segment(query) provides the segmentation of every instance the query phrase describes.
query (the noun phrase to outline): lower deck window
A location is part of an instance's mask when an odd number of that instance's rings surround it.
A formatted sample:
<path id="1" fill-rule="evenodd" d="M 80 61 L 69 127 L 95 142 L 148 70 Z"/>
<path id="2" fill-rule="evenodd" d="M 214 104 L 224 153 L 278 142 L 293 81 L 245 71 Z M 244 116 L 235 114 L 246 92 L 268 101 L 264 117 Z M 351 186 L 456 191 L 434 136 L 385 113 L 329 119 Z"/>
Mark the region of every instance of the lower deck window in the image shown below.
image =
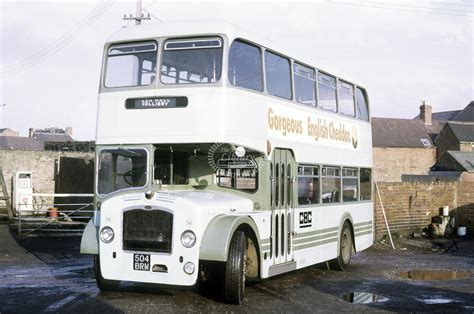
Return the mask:
<path id="1" fill-rule="evenodd" d="M 358 199 L 358 178 L 357 169 L 353 168 L 343 168 L 342 171 L 343 194 L 343 201 L 346 202 L 350 202 L 357 201 Z"/>
<path id="2" fill-rule="evenodd" d="M 340 202 L 340 190 L 341 182 L 340 173 L 340 169 L 335 167 L 322 167 L 322 203 L 331 203 Z"/>
<path id="3" fill-rule="evenodd" d="M 169 149 L 158 149 L 158 147 L 155 151 L 154 167 L 155 167 L 154 175 L 154 179 L 159 181 L 162 185 L 180 185 L 188 183 L 188 163 L 189 157 L 188 153 L 179 151 L 173 151 Z"/>
<path id="4" fill-rule="evenodd" d="M 120 190 L 130 188 L 141 187 L 145 186 L 147 179 L 147 158 L 148 154 L 145 149 L 134 148 L 126 149 L 119 148 L 115 149 L 105 149 L 100 151 L 98 157 L 99 168 L 97 189 L 99 194 L 104 195 Z"/>
<path id="5" fill-rule="evenodd" d="M 319 203 L 319 168 L 312 166 L 298 166 L 298 205 L 304 205 L 315 204 Z"/>
<path id="6" fill-rule="evenodd" d="M 360 171 L 360 200 L 371 200 L 372 193 L 371 174 L 371 169 L 361 168 Z"/>

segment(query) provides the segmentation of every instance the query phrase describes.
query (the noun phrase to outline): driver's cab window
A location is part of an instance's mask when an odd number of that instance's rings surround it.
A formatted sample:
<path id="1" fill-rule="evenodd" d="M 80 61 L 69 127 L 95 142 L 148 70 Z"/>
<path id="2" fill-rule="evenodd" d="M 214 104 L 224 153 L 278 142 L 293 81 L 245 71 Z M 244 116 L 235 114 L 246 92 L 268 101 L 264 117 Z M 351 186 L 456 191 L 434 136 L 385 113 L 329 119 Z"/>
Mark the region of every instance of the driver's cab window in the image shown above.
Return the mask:
<path id="1" fill-rule="evenodd" d="M 257 188 L 257 169 L 249 168 L 232 168 L 219 168 L 216 173 L 217 181 L 218 186 L 232 188 L 239 190 L 255 191 Z"/>
<path id="2" fill-rule="evenodd" d="M 177 151 L 173 151 L 169 149 L 161 149 L 157 148 L 155 151 L 154 160 L 154 178 L 159 184 L 168 185 L 182 185 L 188 183 L 188 164 L 189 156 L 187 152 Z"/>

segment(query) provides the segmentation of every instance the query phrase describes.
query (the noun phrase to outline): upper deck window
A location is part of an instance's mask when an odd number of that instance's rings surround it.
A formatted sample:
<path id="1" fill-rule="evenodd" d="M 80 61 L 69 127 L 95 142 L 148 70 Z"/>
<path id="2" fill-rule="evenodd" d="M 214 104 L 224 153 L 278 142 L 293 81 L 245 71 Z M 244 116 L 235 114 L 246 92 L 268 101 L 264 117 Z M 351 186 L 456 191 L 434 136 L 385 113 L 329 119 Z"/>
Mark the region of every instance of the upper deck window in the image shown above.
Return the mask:
<path id="1" fill-rule="evenodd" d="M 338 90 L 339 94 L 339 113 L 349 116 L 354 117 L 355 113 L 354 104 L 354 87 L 351 85 L 347 83 L 340 81 L 339 82 L 339 86 Z"/>
<path id="2" fill-rule="evenodd" d="M 303 104 L 311 106 L 316 106 L 315 89 L 315 71 L 312 69 L 301 65 L 297 63 L 294 63 L 294 75 L 295 93 L 296 101 Z"/>
<path id="3" fill-rule="evenodd" d="M 154 81 L 156 74 L 157 52 L 157 44 L 154 42 L 142 42 L 144 43 L 124 44 L 120 44 L 114 45 L 109 48 L 108 52 L 105 76 L 105 87 L 124 87 L 150 85 Z"/>
<path id="4" fill-rule="evenodd" d="M 369 117 L 367 101 L 365 92 L 362 89 L 358 88 L 356 90 L 357 117 L 360 119 L 368 121 Z"/>
<path id="5" fill-rule="evenodd" d="M 229 56 L 228 79 L 232 85 L 258 91 L 263 91 L 263 84 L 262 61 L 260 48 L 237 40 L 231 44 Z"/>
<path id="6" fill-rule="evenodd" d="M 267 90 L 269 94 L 287 99 L 292 99 L 291 85 L 290 64 L 288 59 L 280 56 L 268 51 L 265 51 L 265 62 L 266 84 Z"/>
<path id="7" fill-rule="evenodd" d="M 165 43 L 161 68 L 161 82 L 165 84 L 215 83 L 220 80 L 222 67 L 222 40 L 219 38 L 203 38 L 199 39 L 189 39 L 169 40 Z"/>
<path id="8" fill-rule="evenodd" d="M 336 79 L 333 77 L 322 73 L 318 73 L 318 89 L 319 93 L 318 98 L 318 104 L 321 108 L 332 111 L 337 112 L 336 93 Z"/>

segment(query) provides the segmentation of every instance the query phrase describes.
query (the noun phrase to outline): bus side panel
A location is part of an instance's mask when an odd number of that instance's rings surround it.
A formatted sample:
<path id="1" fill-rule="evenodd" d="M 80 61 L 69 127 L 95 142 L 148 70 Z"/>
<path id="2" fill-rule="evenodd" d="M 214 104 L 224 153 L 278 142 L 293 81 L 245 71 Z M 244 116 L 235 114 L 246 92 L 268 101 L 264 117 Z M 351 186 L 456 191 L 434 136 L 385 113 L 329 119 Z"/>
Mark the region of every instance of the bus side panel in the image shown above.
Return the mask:
<path id="1" fill-rule="evenodd" d="M 299 220 L 295 220 L 295 230 L 298 231 L 294 241 L 294 259 L 297 263 L 297 268 L 301 268 L 333 259 L 337 257 L 338 253 L 338 243 L 340 236 L 340 231 L 345 220 L 348 219 L 353 225 L 356 250 L 360 251 L 371 246 L 373 241 L 373 215 L 372 202 L 365 202 L 363 203 L 352 203 L 329 205 L 325 205 L 313 207 L 301 207 L 297 208 L 295 217 L 304 217 L 304 213 L 311 213 L 312 219 L 311 226 L 304 222 L 304 218 Z"/>
<path id="2" fill-rule="evenodd" d="M 358 204 L 362 207 L 360 212 L 354 212 L 355 217 L 354 220 L 354 225 L 355 247 L 357 252 L 364 250 L 368 248 L 374 244 L 374 239 L 373 202 L 365 202 Z"/>

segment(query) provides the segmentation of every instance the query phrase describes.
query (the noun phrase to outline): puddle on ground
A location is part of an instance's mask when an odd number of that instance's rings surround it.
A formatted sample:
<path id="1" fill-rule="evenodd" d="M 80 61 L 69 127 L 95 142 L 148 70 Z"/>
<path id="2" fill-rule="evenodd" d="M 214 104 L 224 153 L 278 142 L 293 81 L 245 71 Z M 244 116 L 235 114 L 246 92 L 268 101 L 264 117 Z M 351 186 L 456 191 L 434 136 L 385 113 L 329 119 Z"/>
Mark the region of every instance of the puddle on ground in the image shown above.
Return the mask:
<path id="1" fill-rule="evenodd" d="M 411 279 L 416 280 L 452 280 L 469 278 L 471 276 L 471 272 L 467 271 L 461 271 L 439 270 L 431 270 L 413 269 L 415 270 L 405 271 L 398 273 L 399 277 Z"/>
<path id="2" fill-rule="evenodd" d="M 440 298 L 430 298 L 428 299 L 417 299 L 417 300 L 426 304 L 447 304 L 452 302 L 454 301 L 450 299 Z"/>
<path id="3" fill-rule="evenodd" d="M 354 292 L 347 294 L 343 295 L 343 300 L 344 300 L 351 303 L 360 304 L 365 304 L 388 301 L 388 298 L 387 298 L 383 296 L 374 294 L 366 292 Z"/>

